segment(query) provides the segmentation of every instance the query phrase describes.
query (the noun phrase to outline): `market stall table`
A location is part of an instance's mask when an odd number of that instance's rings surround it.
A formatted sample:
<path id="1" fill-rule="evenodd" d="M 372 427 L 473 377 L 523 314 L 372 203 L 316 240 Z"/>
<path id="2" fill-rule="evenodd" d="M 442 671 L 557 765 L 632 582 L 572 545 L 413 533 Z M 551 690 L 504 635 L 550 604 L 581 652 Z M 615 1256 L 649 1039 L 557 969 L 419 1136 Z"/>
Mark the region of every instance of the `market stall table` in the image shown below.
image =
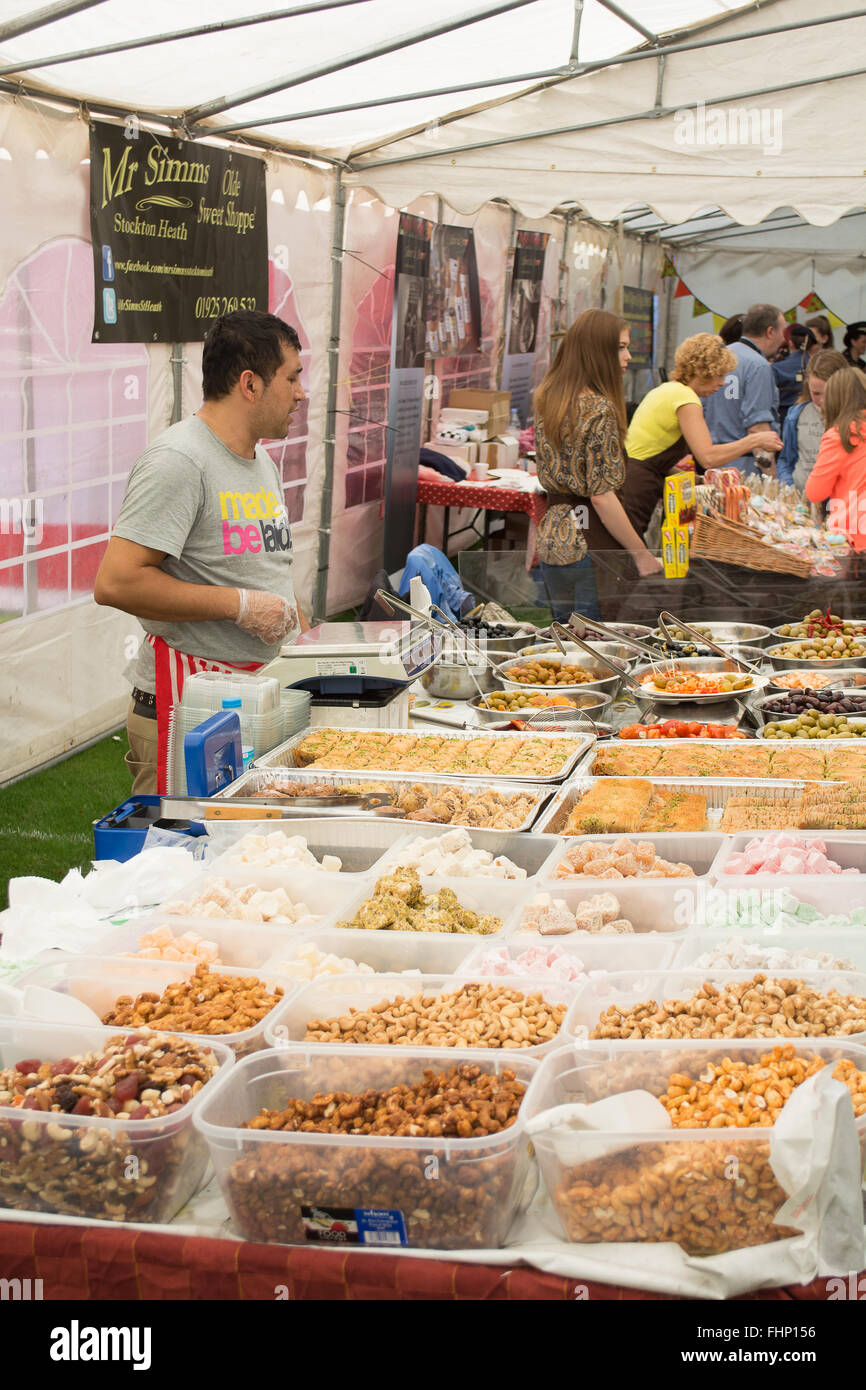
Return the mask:
<path id="1" fill-rule="evenodd" d="M 449 538 L 470 529 L 488 544 L 490 533 L 491 513 L 523 512 L 529 516 L 532 526 L 527 553 L 527 564 L 534 558 L 534 530 L 542 518 L 547 506 L 546 494 L 534 489 L 499 486 L 495 483 L 448 482 L 435 483 L 423 481 L 418 483 L 417 502 L 422 509 L 420 516 L 419 533 L 422 540 L 427 540 L 427 507 L 433 505 L 444 506 L 443 531 L 441 549 L 447 556 Z M 449 514 L 452 508 L 472 508 L 476 511 L 469 525 L 452 532 L 449 527 Z M 478 515 L 484 512 L 483 530 L 478 529 Z"/>
<path id="2" fill-rule="evenodd" d="M 0 1223 L 0 1268 L 5 1279 L 42 1279 L 45 1301 L 129 1300 L 148 1301 L 178 1300 L 273 1301 L 278 1297 L 295 1301 L 319 1300 L 554 1301 L 669 1301 L 678 1296 L 611 1284 L 563 1277 L 521 1264 L 500 1266 L 346 1249 L 314 1249 L 157 1233 L 150 1230 L 81 1225 L 42 1225 L 16 1221 Z M 830 1296 L 827 1279 L 817 1279 L 808 1284 L 759 1290 L 746 1297 L 769 1301 L 824 1301 Z"/>

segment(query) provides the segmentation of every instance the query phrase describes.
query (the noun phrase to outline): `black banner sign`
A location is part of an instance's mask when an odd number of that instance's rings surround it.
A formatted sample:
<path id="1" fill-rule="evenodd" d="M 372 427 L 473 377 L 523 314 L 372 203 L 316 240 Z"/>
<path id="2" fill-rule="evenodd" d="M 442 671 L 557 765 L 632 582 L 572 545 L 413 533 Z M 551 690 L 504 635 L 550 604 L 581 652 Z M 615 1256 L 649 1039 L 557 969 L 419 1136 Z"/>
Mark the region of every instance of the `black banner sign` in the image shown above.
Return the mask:
<path id="1" fill-rule="evenodd" d="M 649 368 L 653 366 L 654 356 L 654 335 L 656 304 L 656 298 L 651 291 L 629 286 L 623 286 L 623 308 L 622 315 L 630 329 L 631 367 Z"/>
<path id="2" fill-rule="evenodd" d="M 90 132 L 91 229 L 95 282 L 93 342 L 186 342 L 202 340 L 214 318 L 237 309 L 268 309 L 268 256 L 265 169 L 263 161 L 207 145 L 164 137 L 140 128 L 133 119 L 124 126 L 93 123 Z"/>
<path id="3" fill-rule="evenodd" d="M 427 323 L 427 350 L 430 357 L 454 356 L 479 353 L 481 316 L 478 271 L 474 235 L 471 229 L 440 224 L 433 228 L 431 243 L 432 258 Z"/>

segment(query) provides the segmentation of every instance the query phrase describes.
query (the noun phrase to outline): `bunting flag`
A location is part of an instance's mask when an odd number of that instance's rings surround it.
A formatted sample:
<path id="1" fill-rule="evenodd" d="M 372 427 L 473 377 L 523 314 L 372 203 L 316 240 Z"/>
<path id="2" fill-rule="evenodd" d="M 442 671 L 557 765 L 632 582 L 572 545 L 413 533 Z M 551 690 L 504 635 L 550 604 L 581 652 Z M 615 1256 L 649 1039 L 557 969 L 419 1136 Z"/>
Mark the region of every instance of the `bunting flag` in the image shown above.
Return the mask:
<path id="1" fill-rule="evenodd" d="M 824 314 L 834 329 L 846 327 L 846 321 L 838 317 L 826 304 L 818 293 L 812 289 L 795 306 L 783 312 L 785 319 L 789 324 L 794 323 L 807 315 Z M 712 310 L 702 301 L 696 298 L 683 280 L 678 276 L 673 298 L 693 297 L 694 301 L 692 309 L 692 317 L 696 318 L 712 313 L 714 332 L 718 333 L 728 316 Z M 672 261 L 666 257 L 661 274 L 662 278 L 669 278 L 677 274 Z"/>

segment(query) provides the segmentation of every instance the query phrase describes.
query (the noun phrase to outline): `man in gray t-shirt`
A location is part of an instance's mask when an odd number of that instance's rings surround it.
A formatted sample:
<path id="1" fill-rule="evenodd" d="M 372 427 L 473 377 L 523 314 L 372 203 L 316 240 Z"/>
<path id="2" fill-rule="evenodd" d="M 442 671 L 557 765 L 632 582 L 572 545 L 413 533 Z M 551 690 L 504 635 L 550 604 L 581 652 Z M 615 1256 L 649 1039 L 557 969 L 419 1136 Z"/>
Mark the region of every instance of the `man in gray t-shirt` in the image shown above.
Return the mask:
<path id="1" fill-rule="evenodd" d="M 784 316 L 776 306 L 757 304 L 750 307 L 744 316 L 742 338 L 729 346 L 737 360 L 736 370 L 726 376 L 724 385 L 703 401 L 705 420 L 714 444 L 730 443 L 748 434 L 779 429 L 779 394 L 769 360 L 782 344 L 786 325 Z M 759 466 L 753 454 L 748 453 L 735 460 L 734 465 L 746 476 L 765 470 L 769 465 Z"/>
<path id="2" fill-rule="evenodd" d="M 292 542 L 277 469 L 258 439 L 286 437 L 294 410 L 304 399 L 298 338 L 295 330 L 272 315 L 243 311 L 216 320 L 204 343 L 202 365 L 204 403 L 197 414 L 171 427 L 148 446 L 131 471 L 122 508 L 94 586 L 95 601 L 137 615 L 149 635 L 138 656 L 128 720 L 134 792 L 156 792 L 158 759 L 164 759 L 169 697 L 179 699 L 184 673 L 202 661 L 246 669 L 271 661 L 285 641 L 308 626 L 295 603 L 291 569 Z"/>

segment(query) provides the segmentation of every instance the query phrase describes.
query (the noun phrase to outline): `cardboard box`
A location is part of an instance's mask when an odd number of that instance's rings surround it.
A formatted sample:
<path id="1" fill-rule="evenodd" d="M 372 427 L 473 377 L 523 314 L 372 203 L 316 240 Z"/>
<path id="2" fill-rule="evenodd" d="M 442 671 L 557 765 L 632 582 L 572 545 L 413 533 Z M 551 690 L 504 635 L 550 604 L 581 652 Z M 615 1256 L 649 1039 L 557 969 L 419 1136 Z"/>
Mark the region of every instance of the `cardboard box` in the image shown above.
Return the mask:
<path id="1" fill-rule="evenodd" d="M 491 468 L 516 468 L 519 463 L 519 446 L 517 440 L 509 437 L 504 439 L 500 438 L 489 440 L 480 445 L 479 454 L 480 460 L 485 463 Z"/>
<path id="2" fill-rule="evenodd" d="M 464 408 L 469 410 L 488 411 L 487 427 L 488 437 L 498 436 L 507 428 L 510 418 L 510 392 L 504 391 L 460 389 L 451 389 L 447 404 L 449 409 Z"/>
<path id="3" fill-rule="evenodd" d="M 695 493 L 695 472 L 680 472 L 669 475 L 665 480 L 664 493 L 664 520 L 675 526 L 683 526 L 694 520 L 696 508 Z"/>
<path id="4" fill-rule="evenodd" d="M 676 552 L 677 577 L 683 577 L 688 573 L 690 560 L 689 550 L 690 546 L 690 530 L 688 526 L 676 526 L 674 535 Z"/>
<path id="5" fill-rule="evenodd" d="M 461 443 L 436 440 L 429 440 L 424 446 L 453 460 L 461 466 L 471 468 L 478 460 L 479 445 L 474 443 Z"/>
<path id="6" fill-rule="evenodd" d="M 661 547 L 665 578 L 678 578 L 676 535 L 676 528 L 668 524 L 664 524 L 661 531 Z"/>

